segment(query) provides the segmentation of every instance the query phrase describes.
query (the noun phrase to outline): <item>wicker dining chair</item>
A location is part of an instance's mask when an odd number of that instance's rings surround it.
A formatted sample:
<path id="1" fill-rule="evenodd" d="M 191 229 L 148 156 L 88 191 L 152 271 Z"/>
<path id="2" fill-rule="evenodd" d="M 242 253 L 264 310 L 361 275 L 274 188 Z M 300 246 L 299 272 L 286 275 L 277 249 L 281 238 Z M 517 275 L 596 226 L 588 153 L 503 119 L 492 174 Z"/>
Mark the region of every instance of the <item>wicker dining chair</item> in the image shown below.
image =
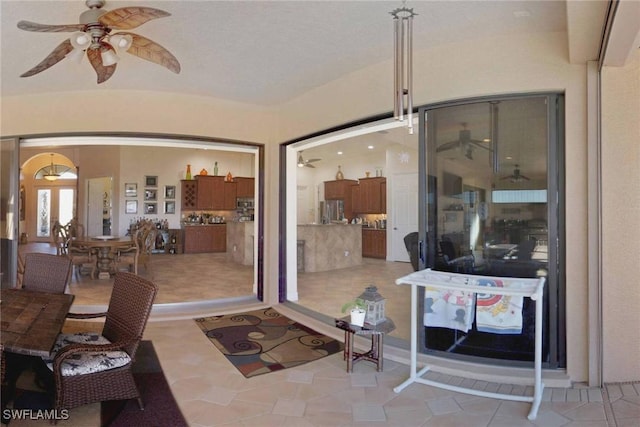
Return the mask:
<path id="1" fill-rule="evenodd" d="M 101 336 L 94 333 L 60 334 L 54 347 L 52 360 L 43 360 L 53 372 L 55 388 L 55 410 L 69 409 L 91 403 L 113 400 L 137 399 L 139 407 L 143 409 L 142 399 L 135 383 L 131 368 L 157 293 L 157 285 L 130 272 L 117 272 L 115 278 L 112 293 L 107 312 L 92 314 L 68 314 L 67 318 L 80 319 L 106 317 Z"/>
<path id="2" fill-rule="evenodd" d="M 70 279 L 71 271 L 71 260 L 66 256 L 61 256 L 43 253 L 27 253 L 24 257 L 24 272 L 22 278 L 22 285 L 23 289 L 56 293 L 64 293 Z"/>

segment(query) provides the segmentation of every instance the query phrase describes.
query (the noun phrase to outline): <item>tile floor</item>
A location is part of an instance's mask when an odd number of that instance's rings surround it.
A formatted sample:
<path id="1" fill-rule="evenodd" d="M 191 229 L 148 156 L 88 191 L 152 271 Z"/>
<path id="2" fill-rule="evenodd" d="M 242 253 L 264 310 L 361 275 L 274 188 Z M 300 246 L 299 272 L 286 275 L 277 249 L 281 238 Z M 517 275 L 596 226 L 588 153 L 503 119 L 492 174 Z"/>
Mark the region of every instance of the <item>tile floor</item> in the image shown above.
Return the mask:
<path id="1" fill-rule="evenodd" d="M 192 320 L 150 322 L 144 338 L 152 340 L 174 395 L 189 425 L 194 427 L 215 426 L 328 426 L 447 426 L 477 427 L 520 426 L 604 426 L 627 427 L 640 425 L 640 384 L 609 384 L 604 390 L 576 386 L 569 389 L 546 389 L 536 421 L 526 419 L 530 403 L 498 400 L 457 393 L 420 384 L 412 384 L 398 394 L 392 389 L 407 378 L 408 366 L 385 359 L 384 372 L 377 372 L 369 362 L 356 362 L 353 374 L 347 374 L 341 353 L 302 366 L 248 379 L 243 377 L 210 342 Z M 78 426 L 87 427 L 99 425 L 99 404 L 72 409 L 69 420 L 58 422 L 59 427 Z M 13 420 L 10 425 L 16 427 L 46 425 L 46 421 L 30 422 Z M 502 385 L 477 381 L 473 388 L 495 389 Z M 67 329 L 93 329 L 95 324 L 70 324 Z M 513 393 L 529 392 L 523 388 L 513 387 Z M 440 375 L 440 380 L 455 381 L 454 377 L 444 378 Z"/>
<path id="2" fill-rule="evenodd" d="M 352 374 L 347 374 L 342 356 L 338 354 L 298 367 L 249 379 L 245 379 L 208 340 L 191 319 L 166 321 L 154 320 L 148 324 L 144 339 L 152 340 L 175 397 L 190 426 L 448 426 L 610 426 L 623 427 L 640 425 L 640 383 L 609 384 L 603 389 L 591 388 L 578 384 L 569 389 L 546 388 L 536 421 L 526 419 L 531 404 L 477 397 L 414 383 L 396 395 L 392 389 L 406 379 L 409 373 L 408 366 L 385 359 L 384 372 L 379 372 L 368 362 L 356 363 Z M 252 270 L 245 272 L 235 264 L 226 265 L 222 255 L 211 274 L 203 280 L 202 269 L 195 269 L 187 263 L 181 267 L 166 262 L 159 255 L 150 272 L 160 287 L 159 302 L 171 302 L 171 298 L 184 298 L 186 294 L 201 299 L 211 297 L 247 295 L 251 292 Z M 348 278 L 343 275 L 317 276 L 307 289 L 301 288 L 301 303 L 311 309 L 326 308 L 330 300 L 332 307 L 338 307 L 344 302 L 343 291 L 348 286 L 350 295 L 358 295 L 371 277 L 387 284 L 387 277 L 394 278 L 407 273 L 401 270 L 408 267 L 401 263 L 371 263 L 364 266 L 358 275 Z M 106 304 L 110 290 L 110 281 L 87 281 L 85 275 L 71 284 L 72 292 L 77 294 L 77 304 Z M 58 426 L 99 426 L 99 405 L 89 405 L 73 410 L 69 419 Z M 403 298 L 404 287 L 393 285 L 379 289 L 383 295 L 396 299 Z M 246 286 L 228 286 L 223 277 L 235 277 L 239 274 L 247 274 Z M 471 386 L 486 389 L 511 386 L 477 381 Z M 69 323 L 65 328 L 78 329 L 95 329 L 96 324 Z M 210 257 L 194 257 L 192 262 L 211 266 Z M 12 421 L 11 426 L 45 425 L 45 420 L 34 424 Z M 436 374 L 440 381 L 455 382 L 460 379 Z M 525 387 L 511 387 L 511 393 L 528 393 Z M 282 306 L 283 313 L 295 319 L 296 312 Z M 210 314 L 222 314 L 233 312 L 234 308 L 229 307 Z M 404 316 L 390 312 L 397 324 Z M 327 283 L 335 283 L 337 291 L 327 290 Z M 387 273 L 384 264 L 396 264 Z M 326 314 L 339 317 L 339 312 Z"/>

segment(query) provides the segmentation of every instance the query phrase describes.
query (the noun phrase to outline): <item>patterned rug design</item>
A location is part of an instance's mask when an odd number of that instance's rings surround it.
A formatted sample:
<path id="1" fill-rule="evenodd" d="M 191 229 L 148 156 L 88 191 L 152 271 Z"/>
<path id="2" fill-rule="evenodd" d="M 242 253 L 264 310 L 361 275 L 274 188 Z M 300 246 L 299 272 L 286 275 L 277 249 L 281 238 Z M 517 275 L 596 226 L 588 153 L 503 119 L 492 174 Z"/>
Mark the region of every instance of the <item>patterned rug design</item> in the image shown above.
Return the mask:
<path id="1" fill-rule="evenodd" d="M 319 333 L 282 315 L 271 308 L 236 314 L 216 316 L 195 319 L 196 322 L 210 340 L 241 373 L 247 378 L 304 364 L 341 351 L 343 347 L 342 343 Z"/>

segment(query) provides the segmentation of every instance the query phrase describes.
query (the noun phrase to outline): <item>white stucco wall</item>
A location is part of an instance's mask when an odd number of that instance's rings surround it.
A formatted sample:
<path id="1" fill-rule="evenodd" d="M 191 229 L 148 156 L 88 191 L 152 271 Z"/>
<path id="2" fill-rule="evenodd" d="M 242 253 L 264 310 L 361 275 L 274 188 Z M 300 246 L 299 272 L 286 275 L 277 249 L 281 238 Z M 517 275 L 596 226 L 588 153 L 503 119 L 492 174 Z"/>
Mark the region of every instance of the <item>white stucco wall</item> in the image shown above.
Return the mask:
<path id="1" fill-rule="evenodd" d="M 344 77 L 271 110 L 205 98 L 162 93 L 105 91 L 6 98 L 2 99 L 2 135 L 60 132 L 96 131 L 136 131 L 210 136 L 266 143 L 265 198 L 266 223 L 265 232 L 265 293 L 267 302 L 277 302 L 278 264 L 278 142 L 365 117 L 391 111 L 392 75 L 391 62 L 385 62 Z M 565 33 L 506 37 L 446 45 L 430 51 L 416 51 L 414 73 L 415 105 L 439 101 L 503 93 L 550 91 L 563 91 L 566 95 L 566 149 L 568 154 L 565 169 L 567 184 L 567 246 L 567 331 L 568 371 L 573 381 L 585 381 L 587 377 L 587 320 L 586 255 L 587 246 L 586 199 L 586 66 L 569 64 Z M 614 341 L 620 356 L 614 363 L 621 372 L 633 372 L 638 346 L 621 336 Z M 635 252 L 611 243 L 606 259 L 628 260 L 638 254 L 636 238 Z M 623 312 L 614 307 L 616 323 L 626 324 L 634 319 L 633 314 Z M 615 195 L 626 202 L 614 206 L 628 206 L 629 190 Z M 74 111 L 92 111 L 90 117 L 79 118 Z M 636 297 L 633 309 L 639 313 L 640 303 Z M 614 239 L 624 234 L 613 227 Z M 637 369 L 634 377 L 626 376 L 627 380 L 640 379 Z M 617 268 L 606 276 L 610 278 L 621 271 Z M 610 187 L 620 188 L 616 181 Z M 623 175 L 618 166 L 614 170 Z"/>
<path id="2" fill-rule="evenodd" d="M 603 312 L 603 376 L 605 382 L 640 380 L 640 200 L 640 50 L 636 49 L 632 60 L 623 68 L 605 68 L 602 73 L 602 188 Z"/>

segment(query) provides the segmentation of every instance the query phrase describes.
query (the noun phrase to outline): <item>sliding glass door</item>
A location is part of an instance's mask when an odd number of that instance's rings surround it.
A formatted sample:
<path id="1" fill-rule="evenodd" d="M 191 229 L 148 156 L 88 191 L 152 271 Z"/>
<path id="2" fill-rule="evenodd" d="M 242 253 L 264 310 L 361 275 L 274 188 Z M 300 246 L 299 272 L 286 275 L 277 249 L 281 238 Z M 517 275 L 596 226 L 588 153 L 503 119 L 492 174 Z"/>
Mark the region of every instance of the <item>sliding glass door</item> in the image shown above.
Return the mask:
<path id="1" fill-rule="evenodd" d="M 423 265 L 438 270 L 507 277 L 546 277 L 544 308 L 544 354 L 547 367 L 565 366 L 563 314 L 559 308 L 565 304 L 561 297 L 563 287 L 560 260 L 563 246 L 558 238 L 561 234 L 562 178 L 559 169 L 562 147 L 560 124 L 562 113 L 562 95 L 541 94 L 529 96 L 485 99 L 426 107 L 419 111 L 423 122 L 421 171 L 423 178 L 423 193 L 420 199 L 426 201 L 422 211 L 421 241 L 424 249 Z M 479 324 L 472 317 L 459 329 L 429 326 L 421 332 L 425 352 L 447 353 L 450 357 L 502 359 L 514 364 L 533 361 L 534 306 L 528 299 L 504 298 L 499 301 L 490 301 L 479 296 L 476 304 L 491 304 L 495 311 L 492 319 L 497 325 Z M 432 301 L 424 301 L 426 310 Z"/>

